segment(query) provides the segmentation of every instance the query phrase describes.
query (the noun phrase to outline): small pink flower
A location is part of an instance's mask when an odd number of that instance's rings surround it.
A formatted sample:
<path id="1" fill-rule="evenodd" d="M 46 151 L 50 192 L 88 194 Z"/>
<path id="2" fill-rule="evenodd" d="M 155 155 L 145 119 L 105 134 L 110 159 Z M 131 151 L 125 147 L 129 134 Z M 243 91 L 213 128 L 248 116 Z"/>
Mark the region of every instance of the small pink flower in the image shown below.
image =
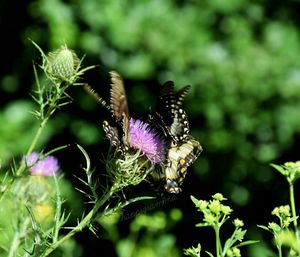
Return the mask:
<path id="1" fill-rule="evenodd" d="M 34 175 L 49 176 L 51 176 L 55 174 L 59 169 L 60 168 L 56 157 L 49 155 L 43 159 L 38 160 L 41 156 L 40 154 L 36 152 L 32 152 L 29 156 L 26 161 L 26 165 L 29 166 L 29 172 Z"/>
<path id="2" fill-rule="evenodd" d="M 150 127 L 150 125 L 139 120 L 135 120 L 131 118 L 130 121 L 129 131 L 130 143 L 132 147 L 139 150 L 146 155 L 148 159 L 149 159 L 154 163 L 159 163 L 165 161 L 165 156 L 166 152 L 164 140 Z"/>

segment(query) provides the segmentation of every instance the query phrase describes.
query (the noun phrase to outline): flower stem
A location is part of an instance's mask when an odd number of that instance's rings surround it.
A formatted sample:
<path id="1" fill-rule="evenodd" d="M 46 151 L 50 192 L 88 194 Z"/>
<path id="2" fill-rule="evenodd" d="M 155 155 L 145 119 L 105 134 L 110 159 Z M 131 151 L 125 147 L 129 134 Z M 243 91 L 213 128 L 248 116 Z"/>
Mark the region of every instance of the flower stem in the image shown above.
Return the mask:
<path id="1" fill-rule="evenodd" d="M 92 219 L 99 209 L 114 193 L 114 191 L 110 190 L 103 196 L 103 197 L 96 202 L 94 207 L 93 208 L 84 218 L 81 222 L 68 233 L 63 237 L 59 240 L 54 243 L 48 247 L 46 251 L 40 256 L 42 257 L 46 257 L 67 240 L 73 236 L 78 232 L 82 231 L 84 228 L 90 224 Z"/>
<path id="2" fill-rule="evenodd" d="M 21 242 L 21 238 L 24 237 L 28 228 L 29 222 L 30 224 L 30 219 L 27 219 L 22 223 L 22 227 L 21 225 L 20 230 L 17 230 L 12 240 L 11 246 L 10 247 L 9 252 L 7 257 L 15 257 L 17 253 L 17 251 Z"/>
<path id="3" fill-rule="evenodd" d="M 276 245 L 278 252 L 278 257 L 282 257 L 282 244 L 280 243 L 278 243 L 277 237 L 275 234 L 275 239 Z"/>
<path id="4" fill-rule="evenodd" d="M 47 115 L 42 121 L 40 124 L 40 125 L 27 151 L 25 156 L 25 160 L 27 160 L 29 156 L 35 147 L 41 135 L 50 116 L 51 115 Z M 20 166 L 16 172 L 16 176 L 18 177 L 21 176 L 24 171 L 26 167 L 26 161 L 22 161 Z"/>
<path id="5" fill-rule="evenodd" d="M 222 252 L 222 249 L 220 239 L 220 229 L 218 224 L 214 227 L 216 239 L 216 255 L 217 257 L 221 257 L 220 252 Z"/>
<path id="6" fill-rule="evenodd" d="M 295 229 L 295 234 L 297 239 L 299 238 L 299 234 L 298 229 L 297 220 L 295 204 L 294 187 L 294 186 L 293 182 L 289 182 L 290 196 L 290 201 L 292 213 L 294 229 Z"/>

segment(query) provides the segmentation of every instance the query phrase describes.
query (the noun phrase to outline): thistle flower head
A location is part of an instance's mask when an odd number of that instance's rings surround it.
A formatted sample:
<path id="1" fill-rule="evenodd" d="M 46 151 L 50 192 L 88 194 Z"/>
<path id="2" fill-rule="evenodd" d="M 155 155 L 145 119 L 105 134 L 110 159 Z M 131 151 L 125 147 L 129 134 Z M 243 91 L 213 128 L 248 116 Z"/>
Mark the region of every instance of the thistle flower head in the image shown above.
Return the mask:
<path id="1" fill-rule="evenodd" d="M 58 171 L 60 167 L 59 168 L 58 160 L 54 157 L 50 155 L 49 155 L 43 159 L 41 159 L 41 155 L 40 154 L 36 152 L 32 152 L 26 160 L 26 165 L 29 166 L 29 172 L 34 175 L 48 176 L 52 176 L 53 175 Z"/>
<path id="2" fill-rule="evenodd" d="M 139 120 L 135 120 L 131 118 L 130 121 L 129 131 L 130 143 L 132 147 L 141 151 L 153 163 L 159 163 L 165 161 L 165 152 L 166 152 L 164 140 L 150 127 L 150 125 Z"/>
<path id="3" fill-rule="evenodd" d="M 113 182 L 112 191 L 116 192 L 130 185 L 136 185 L 142 182 L 146 177 L 153 169 L 153 166 L 148 158 L 140 152 L 136 152 L 134 155 L 127 153 L 121 158 L 116 158 L 112 154 L 108 155 L 108 157 L 105 161 L 107 171 Z"/>

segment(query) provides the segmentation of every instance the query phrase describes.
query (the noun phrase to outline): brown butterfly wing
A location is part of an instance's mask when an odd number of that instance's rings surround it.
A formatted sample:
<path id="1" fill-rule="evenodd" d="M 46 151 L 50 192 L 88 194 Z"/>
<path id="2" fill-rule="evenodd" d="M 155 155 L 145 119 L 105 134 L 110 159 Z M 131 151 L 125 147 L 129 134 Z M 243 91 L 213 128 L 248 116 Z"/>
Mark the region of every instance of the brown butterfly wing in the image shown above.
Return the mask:
<path id="1" fill-rule="evenodd" d="M 111 71 L 110 73 L 111 79 L 111 87 L 110 94 L 111 96 L 110 101 L 111 107 L 113 114 L 117 120 L 118 121 L 122 123 L 124 135 L 124 143 L 127 144 L 128 142 L 129 119 L 129 112 L 126 94 L 123 81 L 120 75 L 115 71 Z"/>

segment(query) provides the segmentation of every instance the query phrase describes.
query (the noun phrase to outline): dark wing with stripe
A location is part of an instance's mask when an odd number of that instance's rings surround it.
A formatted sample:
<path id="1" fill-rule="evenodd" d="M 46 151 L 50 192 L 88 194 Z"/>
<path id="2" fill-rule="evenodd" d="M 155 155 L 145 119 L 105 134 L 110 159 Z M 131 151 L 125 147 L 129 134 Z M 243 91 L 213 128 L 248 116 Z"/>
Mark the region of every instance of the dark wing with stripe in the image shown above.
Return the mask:
<path id="1" fill-rule="evenodd" d="M 189 129 L 189 124 L 188 119 L 186 113 L 182 108 L 183 101 L 189 90 L 191 86 L 186 86 L 182 88 L 177 92 L 175 92 L 174 85 L 175 84 L 171 81 L 164 83 L 159 95 L 158 106 L 156 114 L 159 120 L 161 120 L 163 131 L 171 137 L 174 142 L 178 142 L 188 140 L 190 130 Z"/>

